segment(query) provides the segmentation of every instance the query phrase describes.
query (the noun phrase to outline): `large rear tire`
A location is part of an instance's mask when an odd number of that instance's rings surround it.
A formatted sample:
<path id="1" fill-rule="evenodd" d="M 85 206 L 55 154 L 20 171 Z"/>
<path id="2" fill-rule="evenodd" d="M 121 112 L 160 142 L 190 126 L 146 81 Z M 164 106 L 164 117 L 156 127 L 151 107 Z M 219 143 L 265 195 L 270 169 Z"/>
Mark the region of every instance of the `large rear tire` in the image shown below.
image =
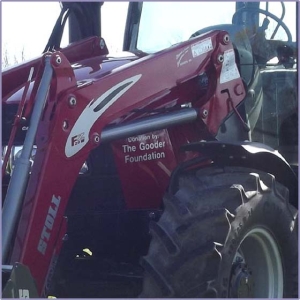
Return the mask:
<path id="1" fill-rule="evenodd" d="M 288 203 L 288 190 L 276 181 L 272 175 L 243 168 L 221 168 L 202 169 L 195 174 L 185 174 L 179 178 L 179 188 L 175 195 L 166 195 L 164 201 L 165 209 L 158 223 L 151 223 L 150 227 L 152 239 L 148 255 L 142 259 L 142 265 L 145 270 L 142 298 L 151 297 L 178 297 L 267 298 L 298 298 L 298 272 L 297 210 Z"/>

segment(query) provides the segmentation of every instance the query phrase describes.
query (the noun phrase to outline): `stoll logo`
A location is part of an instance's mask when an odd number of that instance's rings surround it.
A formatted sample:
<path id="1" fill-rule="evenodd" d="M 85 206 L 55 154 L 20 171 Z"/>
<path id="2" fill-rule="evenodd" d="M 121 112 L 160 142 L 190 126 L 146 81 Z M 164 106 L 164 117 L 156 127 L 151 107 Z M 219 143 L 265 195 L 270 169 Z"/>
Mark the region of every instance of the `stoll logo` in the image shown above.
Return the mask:
<path id="1" fill-rule="evenodd" d="M 51 234 L 55 220 L 60 203 L 61 198 L 62 197 L 53 195 L 50 206 L 48 210 L 48 214 L 47 214 L 42 232 L 40 238 L 38 245 L 38 250 L 41 254 L 45 255 L 45 254 Z"/>

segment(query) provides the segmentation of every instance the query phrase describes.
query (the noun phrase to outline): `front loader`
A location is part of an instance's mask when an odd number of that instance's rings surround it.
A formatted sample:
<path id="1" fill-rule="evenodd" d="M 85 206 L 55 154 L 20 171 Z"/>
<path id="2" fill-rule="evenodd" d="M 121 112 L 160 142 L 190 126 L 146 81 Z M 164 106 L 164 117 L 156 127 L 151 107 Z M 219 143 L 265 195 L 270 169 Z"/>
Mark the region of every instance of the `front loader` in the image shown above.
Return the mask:
<path id="1" fill-rule="evenodd" d="M 197 27 L 191 26 L 192 12 L 201 20 L 211 4 L 202 2 L 190 3 L 131 2 L 129 6 L 122 53 L 111 55 L 101 32 L 101 12 L 105 2 L 61 2 L 62 9 L 42 56 L 2 71 L 2 271 L 3 297 L 22 298 L 47 297 L 76 298 L 164 298 L 298 298 L 298 181 L 297 177 L 298 155 L 298 76 L 296 28 L 290 28 L 284 23 L 285 3 L 281 3 L 282 15 L 273 13 L 270 3 L 248 2 L 235 3 L 231 22 Z M 69 45 L 64 48 L 60 46 L 65 24 L 69 21 Z M 189 34 L 185 37 L 176 32 L 181 27 Z M 163 35 L 169 30 L 173 33 L 169 38 Z M 180 18 L 186 13 L 186 22 Z M 164 21 L 159 19 L 164 12 Z"/>

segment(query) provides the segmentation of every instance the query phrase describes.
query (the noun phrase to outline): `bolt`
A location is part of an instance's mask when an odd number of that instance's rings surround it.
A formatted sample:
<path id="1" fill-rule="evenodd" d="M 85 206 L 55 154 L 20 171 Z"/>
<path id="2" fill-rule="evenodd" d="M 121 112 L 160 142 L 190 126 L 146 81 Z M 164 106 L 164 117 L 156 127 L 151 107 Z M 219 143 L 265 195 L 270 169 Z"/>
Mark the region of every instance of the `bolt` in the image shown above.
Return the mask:
<path id="1" fill-rule="evenodd" d="M 223 63 L 224 59 L 224 56 L 221 54 L 217 56 L 219 57 L 217 58 L 219 63 Z"/>
<path id="2" fill-rule="evenodd" d="M 101 39 L 100 42 L 100 48 L 103 49 L 104 49 L 105 45 L 105 43 L 103 39 Z"/>
<path id="3" fill-rule="evenodd" d="M 228 34 L 225 34 L 223 38 L 223 42 L 224 44 L 228 44 L 230 40 L 230 38 Z"/>
<path id="4" fill-rule="evenodd" d="M 67 121 L 65 119 L 63 122 L 63 129 L 66 130 L 67 130 L 69 126 Z"/>
<path id="5" fill-rule="evenodd" d="M 154 212 L 150 212 L 149 214 L 149 218 L 152 220 L 154 220 L 156 216 Z"/>
<path id="6" fill-rule="evenodd" d="M 56 58 L 56 64 L 59 64 L 57 65 L 61 64 L 62 61 L 60 56 L 57 55 Z"/>
<path id="7" fill-rule="evenodd" d="M 255 91 L 253 89 L 249 89 L 248 91 L 248 95 L 253 98 L 255 98 Z"/>
<path id="8" fill-rule="evenodd" d="M 100 142 L 100 138 L 99 134 L 95 133 L 93 136 L 93 141 L 95 144 L 99 144 Z"/>
<path id="9" fill-rule="evenodd" d="M 208 110 L 206 109 L 205 108 L 202 112 L 202 118 L 207 118 L 208 114 Z"/>
<path id="10" fill-rule="evenodd" d="M 65 234 L 62 240 L 65 241 L 67 241 L 69 239 L 68 234 Z"/>
<path id="11" fill-rule="evenodd" d="M 69 106 L 72 107 L 76 106 L 76 104 L 77 102 L 75 97 L 71 96 L 69 99 Z"/>
<path id="12" fill-rule="evenodd" d="M 25 117 L 21 117 L 20 122 L 21 125 L 23 125 L 27 124 L 27 119 Z"/>

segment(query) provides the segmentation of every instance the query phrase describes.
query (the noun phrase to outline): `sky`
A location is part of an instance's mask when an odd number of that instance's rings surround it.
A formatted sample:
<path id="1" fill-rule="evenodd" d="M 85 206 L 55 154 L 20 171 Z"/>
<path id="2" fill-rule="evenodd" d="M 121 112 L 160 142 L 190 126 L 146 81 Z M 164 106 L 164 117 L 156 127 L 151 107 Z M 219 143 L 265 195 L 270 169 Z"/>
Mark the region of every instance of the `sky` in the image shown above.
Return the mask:
<path id="1" fill-rule="evenodd" d="M 59 2 L 22 2 L 2 1 L 1 23 L 2 33 L 2 60 L 5 53 L 8 57 L 10 64 L 22 60 L 22 50 L 25 60 L 39 56 L 44 49 L 60 11 L 60 7 Z M 126 15 L 128 4 L 127 2 L 107 2 L 103 7 L 103 21 L 106 25 L 102 34 L 108 37 L 105 39 L 111 51 L 117 51 L 122 49 L 122 40 L 126 19 Z M 67 36 L 64 36 L 62 46 L 67 45 Z M 107 33 L 108 29 L 110 34 Z"/>
<path id="2" fill-rule="evenodd" d="M 11 64 L 22 61 L 22 54 L 26 60 L 33 58 L 41 54 L 47 42 L 60 10 L 59 2 L 30 2 L 24 1 L 20 2 L 6 1 L 2 1 L 2 10 L 1 14 L 2 28 L 2 59 L 5 54 Z M 125 26 L 128 3 L 124 2 L 106 2 L 102 8 L 102 34 L 111 53 L 122 49 L 122 40 Z M 294 18 L 286 17 L 285 20 L 288 26 L 295 28 Z M 270 6 L 270 10 L 280 8 L 279 2 L 273 2 Z M 206 21 L 212 17 L 208 13 L 207 20 L 203 20 L 203 16 L 201 17 L 204 25 L 209 23 Z M 167 19 L 173 14 L 166 14 L 164 25 L 169 23 Z M 67 45 L 67 36 L 64 36 L 62 46 Z M 224 14 L 224 7 L 214 13 Z M 288 7 L 291 3 L 286 3 L 287 11 L 289 11 Z M 150 32 L 155 28 L 149 28 Z M 160 27 L 157 32 L 160 33 Z M 201 28 L 199 23 L 199 29 Z"/>
<path id="3" fill-rule="evenodd" d="M 24 57 L 34 57 L 43 52 L 43 45 L 45 47 L 52 28 L 59 13 L 60 9 L 59 3 L 49 3 L 29 2 L 25 3 L 17 2 L 2 2 L 2 58 L 6 51 L 7 52 L 8 58 L 11 63 L 15 60 L 21 60 L 22 51 L 24 48 Z"/>

